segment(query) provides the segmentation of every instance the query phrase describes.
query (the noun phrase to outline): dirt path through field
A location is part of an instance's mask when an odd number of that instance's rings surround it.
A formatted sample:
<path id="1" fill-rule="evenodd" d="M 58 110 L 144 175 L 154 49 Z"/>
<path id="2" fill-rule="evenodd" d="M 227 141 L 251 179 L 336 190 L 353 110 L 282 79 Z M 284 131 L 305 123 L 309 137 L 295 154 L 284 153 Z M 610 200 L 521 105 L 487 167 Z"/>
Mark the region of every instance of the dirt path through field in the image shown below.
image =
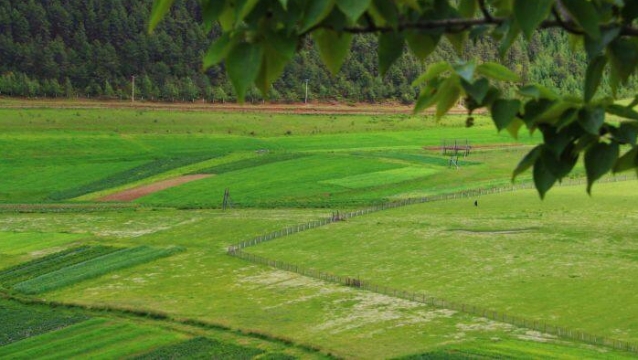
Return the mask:
<path id="1" fill-rule="evenodd" d="M 114 201 L 125 202 L 132 201 L 139 198 L 165 189 L 183 184 L 189 182 L 213 176 L 209 174 L 197 174 L 195 175 L 187 175 L 154 183 L 149 185 L 142 186 L 131 189 L 108 195 L 104 197 L 97 199 L 97 201 Z"/>

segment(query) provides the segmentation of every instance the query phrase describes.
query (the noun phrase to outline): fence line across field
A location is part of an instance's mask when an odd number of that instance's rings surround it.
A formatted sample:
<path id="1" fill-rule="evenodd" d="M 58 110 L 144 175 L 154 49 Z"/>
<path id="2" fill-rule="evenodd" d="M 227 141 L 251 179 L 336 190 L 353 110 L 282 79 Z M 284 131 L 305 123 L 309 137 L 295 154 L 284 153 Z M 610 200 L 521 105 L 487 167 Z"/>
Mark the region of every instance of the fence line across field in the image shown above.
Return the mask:
<path id="1" fill-rule="evenodd" d="M 281 237 L 290 235 L 336 222 L 380 211 L 428 202 L 451 200 L 455 199 L 476 197 L 479 196 L 534 188 L 534 184 L 530 182 L 514 185 L 488 187 L 426 197 L 412 198 L 384 203 L 379 205 L 349 212 L 339 213 L 330 217 L 295 225 L 270 233 L 258 236 L 252 239 L 228 246 L 228 253 L 235 249 L 242 249 L 260 244 L 266 241 L 270 241 Z M 604 183 L 635 180 L 635 177 L 625 176 L 607 177 L 599 180 L 598 183 Z M 567 186 L 582 185 L 586 183 L 586 179 L 581 178 L 563 180 L 558 186 Z"/>
<path id="2" fill-rule="evenodd" d="M 454 310 L 510 324 L 519 327 L 527 328 L 562 338 L 580 341 L 591 344 L 605 346 L 638 354 L 638 345 L 636 344 L 607 337 L 574 330 L 537 321 L 531 320 L 468 304 L 453 302 L 419 293 L 402 290 L 383 285 L 377 284 L 358 278 L 337 275 L 247 253 L 243 249 L 276 239 L 343 220 L 376 212 L 416 204 L 435 201 L 442 201 L 535 188 L 532 182 L 515 185 L 477 189 L 425 197 L 404 199 L 350 212 L 338 213 L 330 217 L 296 225 L 229 246 L 227 251 L 228 255 L 256 263 L 299 274 L 305 276 L 329 282 L 365 290 L 385 295 L 404 299 L 442 308 Z M 637 178 L 625 175 L 600 179 L 598 183 L 605 183 L 634 180 Z M 586 179 L 581 178 L 563 180 L 558 186 L 569 186 L 586 184 Z"/>
<path id="3" fill-rule="evenodd" d="M 526 328 L 565 339 L 574 340 L 591 344 L 605 346 L 629 352 L 638 353 L 638 345 L 627 341 L 622 341 L 607 337 L 548 324 L 542 321 L 532 320 L 477 306 L 447 300 L 412 291 L 407 291 L 383 285 L 373 283 L 356 277 L 342 276 L 323 271 L 312 269 L 282 261 L 270 259 L 246 252 L 238 249 L 228 253 L 232 256 L 254 263 L 268 266 L 328 282 L 364 290 L 388 296 L 399 298 L 440 308 L 449 309 L 513 325 L 517 327 Z"/>

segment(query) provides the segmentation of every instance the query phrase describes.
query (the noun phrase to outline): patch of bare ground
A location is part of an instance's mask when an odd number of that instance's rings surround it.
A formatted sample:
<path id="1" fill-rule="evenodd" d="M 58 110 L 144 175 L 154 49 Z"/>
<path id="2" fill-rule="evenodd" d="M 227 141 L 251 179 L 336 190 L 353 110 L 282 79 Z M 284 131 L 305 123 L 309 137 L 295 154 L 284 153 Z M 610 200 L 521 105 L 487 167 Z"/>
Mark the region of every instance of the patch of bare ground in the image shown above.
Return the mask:
<path id="1" fill-rule="evenodd" d="M 166 103 L 143 101 L 132 102 L 128 101 L 80 99 L 38 99 L 6 98 L 0 97 L 2 108 L 19 108 L 23 109 L 34 108 L 90 109 L 124 109 L 147 110 L 190 111 L 213 112 L 277 113 L 286 114 L 318 114 L 327 115 L 350 114 L 372 115 L 385 114 L 403 114 L 410 115 L 413 111 L 413 105 L 408 105 L 389 102 L 372 104 L 368 103 L 315 102 L 306 104 L 302 103 L 249 103 L 242 105 L 235 103 L 183 102 Z M 467 110 L 460 105 L 450 109 L 449 114 L 467 114 Z M 432 113 L 432 110 L 428 110 L 424 113 Z"/>
<path id="2" fill-rule="evenodd" d="M 125 202 L 132 201 L 144 196 L 176 186 L 212 176 L 209 174 L 196 174 L 194 175 L 187 175 L 175 178 L 157 182 L 152 184 L 141 186 L 131 189 L 108 195 L 104 197 L 97 199 L 97 201 L 102 201 L 106 202 L 110 201 Z"/>

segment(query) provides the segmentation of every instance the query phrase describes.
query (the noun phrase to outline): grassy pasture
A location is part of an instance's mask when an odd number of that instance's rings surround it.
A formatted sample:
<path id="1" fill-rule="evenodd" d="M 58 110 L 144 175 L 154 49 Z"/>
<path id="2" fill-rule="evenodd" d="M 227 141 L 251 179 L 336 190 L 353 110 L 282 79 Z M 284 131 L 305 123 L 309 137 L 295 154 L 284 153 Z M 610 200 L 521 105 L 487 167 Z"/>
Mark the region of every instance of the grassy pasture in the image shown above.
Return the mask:
<path id="1" fill-rule="evenodd" d="M 445 349 L 451 344 L 456 344 L 457 348 L 472 347 L 493 342 L 521 340 L 522 353 L 544 346 L 538 340 L 554 342 L 551 338 L 528 334 L 525 330 L 459 313 L 330 284 L 289 273 L 247 263 L 225 255 L 225 248 L 233 242 L 290 225 L 328 215 L 327 210 L 235 210 L 227 212 L 205 210 L 191 211 L 161 210 L 120 213 L 60 214 L 0 214 L 0 228 L 33 229 L 52 231 L 62 228 L 99 237 L 95 241 L 107 244 L 116 240 L 119 245 L 147 244 L 151 246 L 186 245 L 188 250 L 160 261 L 143 264 L 131 269 L 122 269 L 101 277 L 48 292 L 47 299 L 77 303 L 89 306 L 108 306 L 164 312 L 171 316 L 193 318 L 284 338 L 297 343 L 310 344 L 337 355 L 352 358 L 385 358 Z M 581 353 L 583 348 L 573 343 L 556 344 L 562 354 Z M 124 221 L 131 232 L 120 231 Z"/>
<path id="2" fill-rule="evenodd" d="M 635 181 L 595 185 L 593 199 L 585 196 L 581 187 L 558 188 L 552 191 L 545 201 L 540 201 L 533 190 L 486 196 L 479 199 L 479 206 L 474 208 L 472 199 L 430 203 L 378 213 L 306 232 L 251 248 L 250 252 L 273 259 L 302 264 L 307 267 L 356 277 L 402 289 L 421 292 L 444 299 L 479 306 L 552 324 L 634 342 L 638 341 L 638 310 L 635 291 L 638 276 L 636 212 L 622 209 L 632 209 L 638 198 Z"/>
<path id="3" fill-rule="evenodd" d="M 184 246 L 188 250 L 166 258 L 129 267 L 112 267 L 107 274 L 80 282 L 77 277 L 87 269 L 68 267 L 57 270 L 65 286 L 46 289 L 46 299 L 89 306 L 161 312 L 176 318 L 188 318 L 282 339 L 276 346 L 220 330 L 215 334 L 247 348 L 272 349 L 260 358 L 319 357 L 285 345 L 292 343 L 305 344 L 342 357 L 372 359 L 412 355 L 439 356 L 542 358 L 624 358 L 623 353 L 557 339 L 469 315 L 330 284 L 262 266 L 250 264 L 225 255 L 227 245 L 294 224 L 329 216 L 332 209 L 352 208 L 386 200 L 507 184 L 512 168 L 538 138 L 522 134 L 517 148 L 475 150 L 459 169 L 448 169 L 447 158 L 421 147 L 439 145 L 442 138 L 469 138 L 472 144 L 513 144 L 508 134 L 498 134 L 488 118 L 477 116 L 475 128 L 464 129 L 464 116 L 449 117 L 437 125 L 432 118 L 401 115 L 346 115 L 234 114 L 144 110 L 0 109 L 0 169 L 12 176 L 0 177 L 0 202 L 40 202 L 59 192 L 76 191 L 91 184 L 104 184 L 73 200 L 87 202 L 110 192 L 184 174 L 210 172 L 214 177 L 169 189 L 138 200 L 141 204 L 161 207 L 87 213 L 0 213 L 0 232 L 63 233 L 78 237 L 60 248 L 74 243 L 127 248 Z M 434 291 L 443 298 L 477 301 L 499 310 L 542 320 L 558 295 L 555 287 L 572 281 L 586 288 L 567 287 L 571 297 L 565 304 L 582 305 L 592 290 L 600 290 L 602 281 L 587 286 L 590 273 L 572 271 L 605 247 L 590 247 L 591 239 L 580 245 L 571 236 L 590 236 L 589 228 L 562 228 L 563 223 L 580 216 L 570 207 L 521 209 L 525 201 L 538 201 L 532 191 L 494 202 L 513 210 L 489 211 L 489 197 L 481 198 L 478 210 L 468 201 L 432 204 L 380 213 L 319 229 L 255 248 L 281 260 L 287 255 L 293 262 L 375 280 L 391 281 L 407 289 Z M 173 333 L 161 326 L 133 320 L 94 319 L 83 324 L 89 328 L 43 334 L 0 348 L 10 354 L 58 354 L 75 339 L 85 340 L 83 352 L 60 353 L 65 359 L 83 354 L 106 358 L 142 355 L 150 350 L 190 347 L 193 336 L 207 336 L 202 329 Z M 632 317 L 613 316 L 600 320 L 599 310 L 610 311 L 605 299 L 584 305 L 584 314 L 558 307 L 555 321 L 577 328 L 628 331 L 611 337 L 633 339 Z M 609 254 L 610 266 L 631 264 L 615 256 L 623 249 L 633 251 L 632 213 L 619 224 L 618 241 Z M 520 273 L 533 273 L 533 266 L 559 268 L 549 284 L 530 275 L 519 282 L 508 271 L 509 260 Z M 262 207 L 267 209 L 181 210 L 167 208 L 219 207 L 224 188 L 229 188 L 234 202 L 242 207 Z M 133 176 L 123 175 L 156 163 L 199 157 L 203 159 Z M 1 264 L 3 269 L 53 250 L 43 242 L 30 251 Z M 582 260 L 568 262 L 553 253 L 541 260 L 540 254 L 549 250 L 540 241 L 556 237 L 558 245 L 550 247 Z M 619 272 L 603 290 L 635 286 Z M 511 222 L 531 222 L 528 232 L 489 234 L 495 231 L 511 231 Z M 610 204 L 601 218 L 613 222 L 619 209 Z M 582 186 L 577 195 L 562 198 L 563 203 L 579 203 L 573 199 L 585 198 Z M 405 256 L 398 263 L 386 245 L 391 244 Z M 354 253 L 345 245 L 364 242 L 368 247 Z M 56 283 L 57 279 L 33 273 L 34 280 Z M 615 305 L 631 301 L 628 289 Z M 522 246 L 529 237 L 536 242 L 533 248 Z M 493 243 L 493 236 L 515 244 Z M 294 251 L 300 240 L 308 249 Z M 284 209 L 290 206 L 315 207 L 311 209 Z M 423 266 L 434 275 L 423 278 Z M 520 298 L 539 306 L 530 309 Z M 562 229 L 558 237 L 547 229 Z M 470 254 L 464 257 L 457 254 L 459 248 Z M 519 252 L 507 259 L 506 250 Z M 632 203 L 621 202 L 629 210 Z"/>

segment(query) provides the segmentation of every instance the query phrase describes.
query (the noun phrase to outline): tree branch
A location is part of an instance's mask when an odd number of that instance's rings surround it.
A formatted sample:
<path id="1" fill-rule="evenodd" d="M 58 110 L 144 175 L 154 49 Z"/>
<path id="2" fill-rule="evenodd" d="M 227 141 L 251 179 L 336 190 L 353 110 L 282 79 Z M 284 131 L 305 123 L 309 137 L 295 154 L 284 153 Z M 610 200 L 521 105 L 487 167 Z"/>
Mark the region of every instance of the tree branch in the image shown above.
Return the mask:
<path id="1" fill-rule="evenodd" d="M 493 21 L 493 17 L 492 16 L 489 12 L 486 5 L 485 0 L 479 0 L 479 6 L 482 13 L 485 19 L 489 21 Z"/>
<path id="2" fill-rule="evenodd" d="M 409 30 L 441 30 L 446 33 L 458 33 L 473 27 L 484 25 L 498 26 L 509 20 L 506 18 L 496 17 L 489 18 L 474 18 L 470 19 L 456 18 L 437 20 L 429 20 L 421 22 L 399 24 L 397 27 L 385 26 L 377 26 L 373 24 L 363 27 L 347 27 L 340 30 L 355 34 L 381 32 L 389 32 Z M 555 19 L 543 21 L 538 27 L 542 29 L 551 28 L 561 28 L 568 32 L 580 35 L 585 33 L 577 29 L 577 24 L 571 21 L 566 21 L 559 17 Z M 638 37 L 638 29 L 628 25 L 620 26 L 620 35 Z M 603 29 L 608 29 L 618 27 L 618 24 L 607 24 L 600 27 Z"/>

